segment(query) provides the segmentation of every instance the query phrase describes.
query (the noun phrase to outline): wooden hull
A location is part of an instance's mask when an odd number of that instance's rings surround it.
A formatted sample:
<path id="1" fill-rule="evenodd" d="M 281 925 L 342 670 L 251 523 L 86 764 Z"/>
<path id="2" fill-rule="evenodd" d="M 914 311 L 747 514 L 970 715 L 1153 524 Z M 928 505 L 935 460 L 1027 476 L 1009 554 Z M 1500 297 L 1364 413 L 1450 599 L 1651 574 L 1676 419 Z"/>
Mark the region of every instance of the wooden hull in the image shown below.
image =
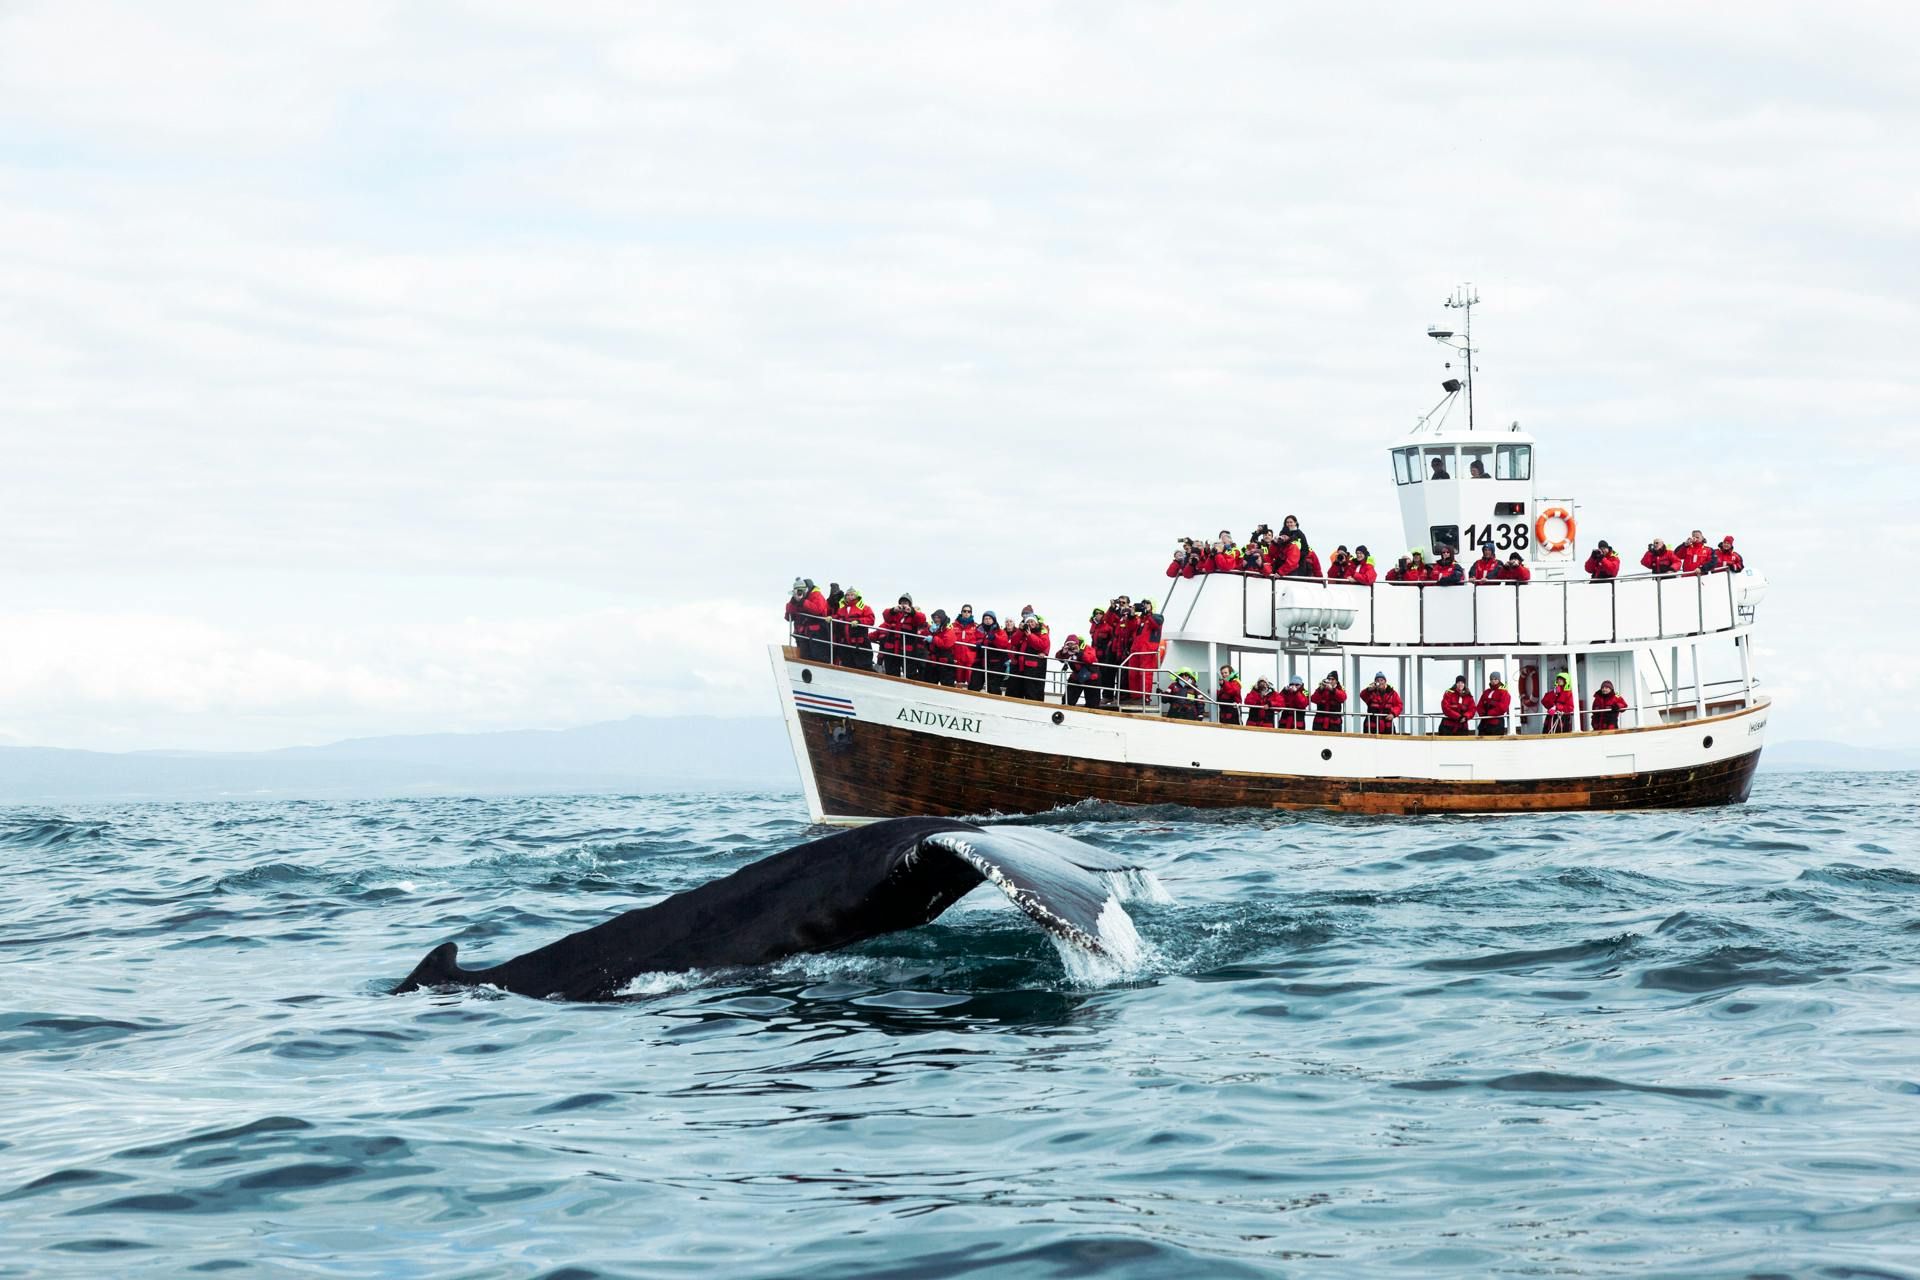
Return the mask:
<path id="1" fill-rule="evenodd" d="M 1499 780 L 1322 777 L 1249 774 L 1092 759 L 1027 750 L 966 738 L 936 736 L 887 724 L 801 712 L 798 718 L 821 807 L 826 814 L 860 818 L 1040 812 L 1090 799 L 1132 805 L 1170 804 L 1204 808 L 1325 809 L 1368 814 L 1399 814 L 1679 808 L 1737 804 L 1747 799 L 1760 751 L 1681 768 L 1582 778 Z"/>

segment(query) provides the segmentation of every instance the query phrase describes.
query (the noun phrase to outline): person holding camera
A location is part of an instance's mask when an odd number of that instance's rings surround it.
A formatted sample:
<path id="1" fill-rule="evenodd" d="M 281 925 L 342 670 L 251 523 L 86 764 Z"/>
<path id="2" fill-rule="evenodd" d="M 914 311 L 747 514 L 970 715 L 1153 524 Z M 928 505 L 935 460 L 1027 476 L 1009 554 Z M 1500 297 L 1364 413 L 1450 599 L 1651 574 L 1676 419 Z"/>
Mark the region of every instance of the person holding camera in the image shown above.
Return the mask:
<path id="1" fill-rule="evenodd" d="M 1050 634 L 1043 619 L 1027 606 L 1023 609 L 1021 622 L 1013 636 L 1013 675 L 1009 682 L 1009 694 L 1032 701 L 1044 700 L 1048 657 L 1051 651 Z"/>
<path id="2" fill-rule="evenodd" d="M 1162 616 L 1154 612 L 1151 600 L 1143 599 L 1132 608 L 1133 629 L 1131 636 L 1131 646 L 1126 661 L 1126 688 L 1128 700 L 1137 703 L 1144 703 L 1153 690 L 1158 663 L 1163 621 Z"/>
<path id="3" fill-rule="evenodd" d="M 974 688 L 984 687 L 987 692 L 994 695 L 1006 693 L 1014 654 L 1013 640 L 1009 632 L 1002 628 L 994 611 L 986 611 L 981 615 L 979 648 L 981 661 L 974 674 Z"/>
<path id="4" fill-rule="evenodd" d="M 954 630 L 945 610 L 937 609 L 931 614 L 931 623 L 927 637 L 928 654 L 927 669 L 927 682 L 946 687 L 953 687 L 956 683 L 957 667 Z"/>
<path id="5" fill-rule="evenodd" d="M 1069 635 L 1061 649 L 1053 655 L 1062 665 L 1066 683 L 1064 706 L 1073 707 L 1077 701 L 1090 710 L 1098 706 L 1098 666 L 1094 650 L 1077 635 Z"/>
<path id="6" fill-rule="evenodd" d="M 1307 724 L 1306 710 L 1310 704 L 1303 677 L 1294 674 L 1289 680 L 1288 684 L 1274 695 L 1273 704 L 1278 710 L 1276 722 L 1278 728 L 1289 730 L 1303 730 Z"/>
<path id="7" fill-rule="evenodd" d="M 1681 566 L 1680 560 L 1662 539 L 1655 538 L 1649 544 L 1641 560 L 1641 565 L 1655 575 L 1673 574 L 1679 571 Z"/>
<path id="8" fill-rule="evenodd" d="M 1714 551 L 1706 542 L 1701 529 L 1695 529 L 1674 551 L 1681 572 L 1691 574 L 1710 571 Z"/>
<path id="9" fill-rule="evenodd" d="M 785 607 L 785 618 L 795 639 L 800 658 L 807 661 L 830 662 L 829 619 L 830 612 L 824 595 L 810 579 L 796 577 L 792 585 L 790 598 Z"/>
<path id="10" fill-rule="evenodd" d="M 1498 577 L 1501 582 L 1526 583 L 1531 581 L 1531 569 L 1525 564 L 1522 554 L 1518 551 L 1513 551 L 1509 555 L 1507 563 L 1501 570 Z"/>
<path id="11" fill-rule="evenodd" d="M 1311 696 L 1310 701 L 1315 710 L 1311 728 L 1316 732 L 1341 732 L 1347 694 L 1337 670 L 1327 673 Z"/>
<path id="12" fill-rule="evenodd" d="M 914 643 L 916 637 L 923 638 L 928 625 L 926 616 L 915 608 L 910 594 L 903 594 L 896 605 L 884 611 L 880 628 L 876 629 L 881 667 L 885 673 L 894 676 L 906 675 L 915 679 L 922 678 L 915 668 L 909 670 L 908 663 L 914 653 L 921 651 L 920 643 Z"/>
<path id="13" fill-rule="evenodd" d="M 1360 699 L 1367 709 L 1362 731 L 1368 734 L 1389 735 L 1396 733 L 1395 722 L 1404 709 L 1401 695 L 1390 685 L 1385 672 L 1377 672 L 1372 683 L 1360 691 Z"/>
<path id="14" fill-rule="evenodd" d="M 1621 567 L 1620 557 L 1605 539 L 1599 541 L 1585 562 L 1584 568 L 1593 580 L 1610 580 L 1617 577 Z"/>
<path id="15" fill-rule="evenodd" d="M 1270 681 L 1263 677 L 1245 694 L 1246 722 L 1249 727 L 1274 728 L 1274 699 L 1276 695 Z"/>

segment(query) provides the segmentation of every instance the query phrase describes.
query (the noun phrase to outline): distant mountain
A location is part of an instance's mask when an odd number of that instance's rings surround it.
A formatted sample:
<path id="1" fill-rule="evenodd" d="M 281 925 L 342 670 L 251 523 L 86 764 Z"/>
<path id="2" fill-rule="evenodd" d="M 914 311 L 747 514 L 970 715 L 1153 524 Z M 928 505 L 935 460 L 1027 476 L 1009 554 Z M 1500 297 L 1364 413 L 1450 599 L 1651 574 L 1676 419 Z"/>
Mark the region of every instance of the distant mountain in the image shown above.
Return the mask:
<path id="1" fill-rule="evenodd" d="M 637 717 L 571 729 L 397 736 L 348 740 L 327 745 L 248 753 L 170 752 L 107 753 L 40 748 L 0 747 L 0 803 L 25 801 L 269 797 L 353 797 L 579 791 L 796 790 L 798 778 L 783 724 L 778 718 Z"/>
<path id="2" fill-rule="evenodd" d="M 1859 747 L 1835 742 L 1806 740 L 1786 742 L 1766 747 L 1761 757 L 1761 769 L 1784 772 L 1851 771 L 1920 771 L 1920 748 L 1892 749 Z"/>

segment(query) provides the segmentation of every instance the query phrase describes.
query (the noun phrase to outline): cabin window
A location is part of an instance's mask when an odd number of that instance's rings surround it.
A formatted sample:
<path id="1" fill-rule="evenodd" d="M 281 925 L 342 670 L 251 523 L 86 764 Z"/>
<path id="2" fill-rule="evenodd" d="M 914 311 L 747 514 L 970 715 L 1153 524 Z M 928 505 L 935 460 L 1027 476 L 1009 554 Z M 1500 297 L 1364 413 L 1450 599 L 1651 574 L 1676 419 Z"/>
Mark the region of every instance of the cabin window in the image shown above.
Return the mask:
<path id="1" fill-rule="evenodd" d="M 1455 478 L 1456 467 L 1454 446 L 1427 446 L 1424 450 L 1424 478 L 1432 480 L 1446 480 Z"/>
<path id="2" fill-rule="evenodd" d="M 1395 479 L 1398 485 L 1415 484 L 1420 482 L 1422 478 L 1418 447 L 1399 448 L 1393 451 Z"/>
<path id="3" fill-rule="evenodd" d="M 1495 468 L 1496 478 L 1504 480 L 1531 480 L 1531 446 L 1527 444 L 1504 444 L 1498 446 Z"/>
<path id="4" fill-rule="evenodd" d="M 1484 479 L 1493 478 L 1492 465 L 1493 467 L 1492 447 L 1481 445 L 1466 445 L 1461 447 L 1461 461 L 1464 467 L 1465 479 Z"/>

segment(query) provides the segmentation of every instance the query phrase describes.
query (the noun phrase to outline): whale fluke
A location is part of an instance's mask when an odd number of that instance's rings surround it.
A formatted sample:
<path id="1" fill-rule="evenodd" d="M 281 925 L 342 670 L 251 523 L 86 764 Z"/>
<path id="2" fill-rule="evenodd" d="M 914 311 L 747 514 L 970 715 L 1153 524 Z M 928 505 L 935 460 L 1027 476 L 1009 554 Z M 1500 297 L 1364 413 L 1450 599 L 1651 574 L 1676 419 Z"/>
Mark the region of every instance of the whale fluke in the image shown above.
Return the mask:
<path id="1" fill-rule="evenodd" d="M 640 973 L 764 964 L 796 953 L 828 951 L 929 922 L 985 880 L 1002 890 L 1030 919 L 1068 946 L 1098 957 L 1127 960 L 1139 941 L 1122 906 L 1123 886 L 1111 878 L 1144 873 L 1140 865 L 1055 832 L 1026 827 L 983 828 L 947 819 L 896 819 L 849 830 L 769 856 L 716 881 L 634 910 L 490 968 L 463 969 L 452 941 L 436 946 L 394 990 L 396 994 L 427 987 L 488 985 L 526 996 L 580 1000 L 611 999 Z"/>

